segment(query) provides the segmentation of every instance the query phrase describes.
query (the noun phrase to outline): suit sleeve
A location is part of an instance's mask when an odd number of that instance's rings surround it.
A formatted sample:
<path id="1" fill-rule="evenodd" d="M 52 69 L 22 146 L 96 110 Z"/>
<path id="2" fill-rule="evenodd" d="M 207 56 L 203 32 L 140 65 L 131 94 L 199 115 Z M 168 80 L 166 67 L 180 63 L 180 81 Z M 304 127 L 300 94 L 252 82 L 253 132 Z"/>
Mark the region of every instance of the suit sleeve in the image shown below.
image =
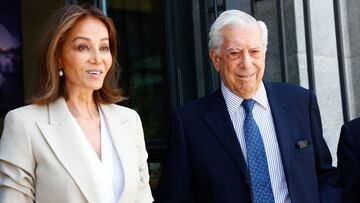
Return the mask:
<path id="1" fill-rule="evenodd" d="M 16 112 L 12 111 L 5 117 L 4 128 L 0 142 L 0 202 L 30 203 L 35 201 L 35 189 L 34 187 L 35 179 L 34 171 L 35 167 L 35 161 L 32 155 L 31 141 L 28 134 L 29 130 L 26 121 Z"/>
<path id="2" fill-rule="evenodd" d="M 148 156 L 145 143 L 143 130 L 141 121 L 139 116 L 136 113 L 137 131 L 137 139 L 139 154 L 139 161 L 138 166 L 139 164 L 140 183 L 138 187 L 138 190 L 135 203 L 149 203 L 153 202 L 153 199 L 149 183 L 149 174 L 147 160 Z"/>
<path id="3" fill-rule="evenodd" d="M 331 203 L 340 202 L 341 196 L 341 190 L 337 183 L 339 178 L 339 174 L 336 168 L 332 166 L 332 159 L 331 154 L 323 137 L 322 127 L 319 109 L 316 97 L 312 92 L 310 96 L 311 102 L 310 117 L 311 123 L 312 137 L 314 145 L 316 165 L 317 172 L 320 201 L 324 203 Z"/>
<path id="4" fill-rule="evenodd" d="M 179 112 L 175 111 L 173 115 L 172 124 L 172 133 L 168 139 L 168 146 L 167 157 L 164 163 L 162 168 L 162 172 L 161 176 L 157 190 L 156 199 L 156 203 L 191 203 L 192 193 L 192 183 L 190 166 L 188 158 L 188 151 L 186 141 L 185 134 L 183 126 Z"/>
<path id="5" fill-rule="evenodd" d="M 360 202 L 360 160 L 359 162 L 360 157 L 359 152 L 360 148 L 359 148 L 355 139 L 357 135 L 351 133 L 349 128 L 346 124 L 343 125 L 341 130 L 340 137 L 337 154 L 338 154 L 338 167 L 341 173 L 341 177 L 339 183 L 342 187 L 343 191 L 342 192 L 342 202 Z"/>

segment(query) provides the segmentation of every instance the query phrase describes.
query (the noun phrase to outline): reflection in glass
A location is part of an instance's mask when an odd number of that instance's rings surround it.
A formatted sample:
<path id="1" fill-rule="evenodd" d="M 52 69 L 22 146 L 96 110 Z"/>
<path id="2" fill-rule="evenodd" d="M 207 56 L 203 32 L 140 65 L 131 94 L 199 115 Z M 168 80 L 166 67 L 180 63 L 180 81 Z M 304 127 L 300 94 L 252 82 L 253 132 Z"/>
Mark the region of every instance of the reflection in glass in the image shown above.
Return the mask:
<path id="1" fill-rule="evenodd" d="M 164 0 L 142 0 L 138 1 L 130 0 L 110 0 L 108 3 L 108 15 L 114 20 L 118 33 L 119 45 L 118 60 L 122 68 L 120 83 L 121 87 L 125 90 L 125 94 L 129 99 L 121 104 L 128 106 L 138 112 L 142 120 L 144 129 L 145 138 L 148 144 L 149 162 L 159 162 L 153 156 L 154 147 L 152 143 L 157 140 L 166 138 L 169 126 L 169 116 L 170 112 L 168 92 L 169 93 L 167 77 L 168 73 L 165 56 L 165 38 L 163 8 Z M 149 163 L 149 170 L 151 178 L 150 183 L 153 190 L 156 187 L 160 172 L 160 163 Z"/>
<path id="2" fill-rule="evenodd" d="M 126 94 L 129 98 L 124 104 L 136 110 L 141 116 L 143 123 L 146 140 L 162 138 L 166 137 L 167 130 L 165 126 L 168 126 L 167 120 L 169 112 L 169 108 L 167 78 L 167 71 L 165 67 L 164 48 L 164 35 L 162 5 L 162 1 L 156 0 L 140 1 L 120 0 L 109 1 L 109 7 L 108 11 L 109 15 L 114 21 L 117 27 L 119 42 L 119 54 L 118 59 L 122 68 L 121 81 L 121 85 L 124 89 Z"/>

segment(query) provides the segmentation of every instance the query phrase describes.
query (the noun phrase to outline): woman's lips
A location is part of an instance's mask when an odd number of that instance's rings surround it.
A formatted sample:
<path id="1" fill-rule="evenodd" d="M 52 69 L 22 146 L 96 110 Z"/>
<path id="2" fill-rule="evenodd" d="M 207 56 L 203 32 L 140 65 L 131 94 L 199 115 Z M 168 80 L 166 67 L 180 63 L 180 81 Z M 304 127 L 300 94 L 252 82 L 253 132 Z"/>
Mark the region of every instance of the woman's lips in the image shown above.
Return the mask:
<path id="1" fill-rule="evenodd" d="M 97 77 L 101 75 L 103 72 L 99 70 L 88 70 L 90 71 L 86 71 L 89 75 L 93 77 Z"/>

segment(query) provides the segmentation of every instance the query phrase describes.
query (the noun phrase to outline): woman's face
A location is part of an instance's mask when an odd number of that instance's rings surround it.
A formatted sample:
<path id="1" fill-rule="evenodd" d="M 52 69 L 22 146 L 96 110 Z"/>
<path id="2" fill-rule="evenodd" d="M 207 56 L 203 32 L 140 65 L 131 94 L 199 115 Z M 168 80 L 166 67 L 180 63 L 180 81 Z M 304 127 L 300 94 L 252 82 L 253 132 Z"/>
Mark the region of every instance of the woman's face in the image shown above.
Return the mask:
<path id="1" fill-rule="evenodd" d="M 110 50 L 108 30 L 102 21 L 94 17 L 85 17 L 77 22 L 69 31 L 65 39 L 64 45 L 61 50 L 60 59 L 60 64 L 64 72 L 64 80 L 66 88 L 69 94 L 76 92 L 89 91 L 97 90 L 101 88 L 105 77 L 112 64 L 112 56 Z"/>

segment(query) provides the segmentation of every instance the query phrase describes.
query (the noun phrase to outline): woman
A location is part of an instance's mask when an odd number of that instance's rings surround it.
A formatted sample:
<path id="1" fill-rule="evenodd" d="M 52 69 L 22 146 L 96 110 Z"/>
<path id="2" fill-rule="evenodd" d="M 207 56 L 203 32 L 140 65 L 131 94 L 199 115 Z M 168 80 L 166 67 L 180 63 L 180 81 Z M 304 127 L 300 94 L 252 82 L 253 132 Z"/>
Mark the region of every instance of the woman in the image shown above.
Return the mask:
<path id="1" fill-rule="evenodd" d="M 337 153 L 338 159 L 338 168 L 340 171 L 341 176 L 338 184 L 342 187 L 342 202 L 345 203 L 360 202 L 360 117 L 350 121 L 346 123 L 342 126 L 340 136 Z"/>
<path id="2" fill-rule="evenodd" d="M 79 203 L 83 202 L 106 203 L 119 202 L 124 203 L 153 201 L 148 181 L 147 155 L 140 118 L 135 111 L 113 104 L 122 100 L 121 90 L 117 87 L 116 34 L 112 20 L 103 15 L 100 10 L 93 8 L 87 8 L 71 5 L 59 9 L 51 19 L 42 39 L 40 53 L 41 82 L 39 94 L 33 100 L 34 104 L 10 111 L 5 118 L 4 128 L 0 142 L 0 202 L 41 202 L 61 203 L 70 202 Z"/>

